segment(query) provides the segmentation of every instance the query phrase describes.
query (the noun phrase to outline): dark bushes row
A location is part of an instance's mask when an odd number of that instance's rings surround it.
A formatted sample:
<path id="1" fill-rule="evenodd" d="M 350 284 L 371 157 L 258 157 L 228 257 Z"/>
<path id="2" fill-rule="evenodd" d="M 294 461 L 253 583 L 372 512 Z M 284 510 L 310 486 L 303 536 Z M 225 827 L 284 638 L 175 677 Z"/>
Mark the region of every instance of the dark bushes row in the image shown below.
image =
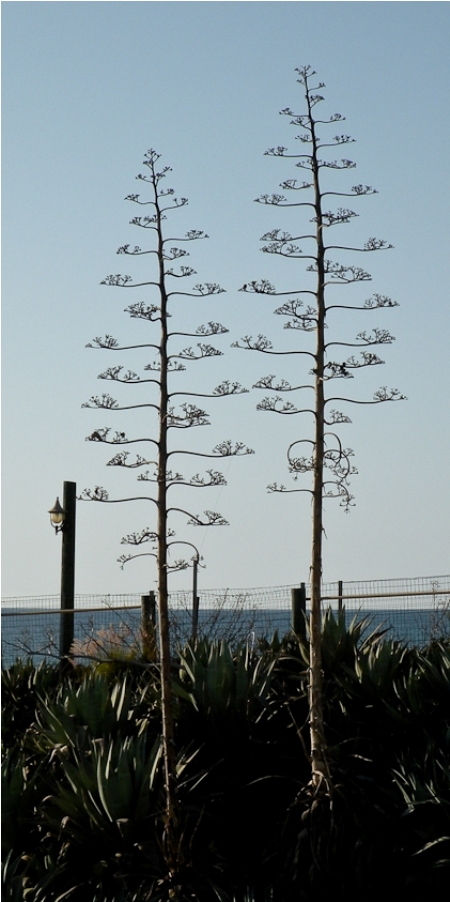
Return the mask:
<path id="1" fill-rule="evenodd" d="M 167 873 L 164 843 L 164 789 L 161 754 L 158 668 L 136 660 L 104 667 L 75 667 L 63 676 L 57 667 L 19 663 L 3 673 L 3 875 L 5 900 L 36 902 L 142 902 L 173 899 L 274 902 L 322 899 L 328 892 L 334 900 L 373 899 L 411 889 L 439 892 L 448 886 L 450 850 L 450 644 L 441 641 L 419 651 L 376 635 L 363 638 L 367 623 L 350 625 L 328 613 L 323 626 L 324 703 L 331 780 L 314 794 L 309 787 L 307 675 L 307 644 L 292 636 L 262 644 L 257 653 L 203 640 L 183 651 L 174 663 L 178 788 L 182 817 L 177 873 Z"/>

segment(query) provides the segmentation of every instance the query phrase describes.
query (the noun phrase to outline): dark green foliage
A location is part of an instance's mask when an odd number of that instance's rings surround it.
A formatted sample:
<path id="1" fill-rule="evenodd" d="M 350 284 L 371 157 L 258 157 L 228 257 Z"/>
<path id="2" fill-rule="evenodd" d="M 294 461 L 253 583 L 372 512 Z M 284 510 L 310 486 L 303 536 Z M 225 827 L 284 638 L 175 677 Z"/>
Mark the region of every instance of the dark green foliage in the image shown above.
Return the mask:
<path id="1" fill-rule="evenodd" d="M 35 719 L 37 702 L 40 695 L 50 695 L 58 689 L 61 679 L 58 667 L 44 662 L 37 667 L 30 661 L 18 661 L 9 669 L 2 669 L 2 739 L 5 746 L 10 749 L 16 738 L 19 739 Z"/>
<path id="2" fill-rule="evenodd" d="M 179 801 L 182 818 L 178 873 L 165 871 L 164 781 L 161 767 L 159 681 L 155 668 L 129 668 L 116 676 L 79 668 L 62 675 L 57 668 L 17 664 L 3 674 L 3 810 L 4 898 L 10 902 L 60 902 L 155 902 L 169 899 L 234 902 L 294 902 L 331 896 L 335 900 L 378 899 L 388 886 L 390 895 L 416 889 L 439 893 L 448 886 L 450 851 L 450 645 L 439 641 L 419 651 L 368 632 L 368 624 L 354 621 L 346 628 L 344 614 L 336 617 L 329 610 L 323 622 L 324 714 L 329 744 L 330 784 L 312 792 L 308 757 L 307 644 L 292 636 L 263 643 L 255 655 L 244 647 L 232 652 L 226 643 L 201 641 L 181 652 L 173 671 Z"/>

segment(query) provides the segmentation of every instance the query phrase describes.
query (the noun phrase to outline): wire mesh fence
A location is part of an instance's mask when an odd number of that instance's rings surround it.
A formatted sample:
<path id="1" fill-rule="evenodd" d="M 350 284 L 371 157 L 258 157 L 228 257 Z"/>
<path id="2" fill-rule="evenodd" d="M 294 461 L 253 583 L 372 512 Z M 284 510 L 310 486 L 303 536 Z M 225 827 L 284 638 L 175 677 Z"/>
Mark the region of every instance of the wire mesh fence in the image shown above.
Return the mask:
<path id="1" fill-rule="evenodd" d="M 433 639 L 450 636 L 450 575 L 378 581 L 361 581 L 324 583 L 322 587 L 323 608 L 345 609 L 347 618 L 370 615 L 372 628 L 382 626 L 390 636 L 411 644 L 424 645 Z M 199 592 L 198 634 L 214 639 L 227 639 L 232 645 L 241 642 L 254 642 L 263 637 L 270 639 L 276 630 L 281 637 L 290 631 L 292 618 L 292 585 L 236 589 L 203 590 Z M 60 618 L 66 615 L 59 610 L 60 598 L 55 596 L 2 598 L 2 664 L 7 667 L 17 658 L 31 657 L 35 660 L 59 657 Z M 86 648 L 99 636 L 106 643 L 135 644 L 141 628 L 141 595 L 76 595 L 74 614 L 74 642 L 78 649 Z M 184 644 L 192 636 L 193 616 L 193 593 L 187 590 L 170 593 L 171 634 L 174 645 Z M 307 613 L 310 587 L 305 584 Z"/>

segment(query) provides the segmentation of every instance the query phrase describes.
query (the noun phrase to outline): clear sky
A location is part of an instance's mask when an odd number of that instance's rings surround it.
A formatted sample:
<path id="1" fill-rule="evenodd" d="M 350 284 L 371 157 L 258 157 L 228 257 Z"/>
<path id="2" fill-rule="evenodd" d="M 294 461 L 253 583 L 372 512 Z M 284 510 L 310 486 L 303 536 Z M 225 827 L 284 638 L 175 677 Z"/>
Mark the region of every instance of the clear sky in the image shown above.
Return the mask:
<path id="1" fill-rule="evenodd" d="M 96 375 L 115 362 L 137 371 L 148 361 L 141 351 L 113 355 L 84 348 L 95 335 L 113 334 L 122 343 L 149 339 L 144 327 L 124 314 L 130 294 L 99 285 L 108 273 L 141 271 L 142 262 L 114 255 L 120 244 L 144 242 L 128 222 L 135 211 L 123 198 L 135 190 L 145 151 L 152 146 L 173 169 L 169 183 L 190 202 L 179 218 L 180 227 L 206 230 L 211 238 L 190 248 L 199 281 L 217 281 L 228 291 L 213 301 L 176 307 L 181 323 L 219 319 L 231 332 L 219 340 L 224 357 L 194 365 L 186 373 L 186 384 L 212 387 L 226 377 L 250 386 L 267 372 L 293 379 L 293 363 L 229 348 L 243 334 L 265 333 L 280 347 L 303 336 L 284 332 L 271 300 L 238 293 L 242 283 L 266 277 L 281 288 L 303 287 L 304 265 L 261 255 L 260 236 L 270 229 L 303 229 L 306 220 L 298 213 L 298 226 L 282 211 L 252 203 L 260 194 L 276 192 L 281 181 L 297 174 L 290 163 L 263 156 L 268 146 L 293 144 L 295 132 L 278 110 L 304 108 L 294 69 L 310 62 L 326 85 L 324 112 L 346 115 L 345 131 L 357 139 L 349 154 L 358 163 L 354 183 L 373 184 L 380 193 L 359 203 L 357 224 L 340 236 L 363 242 L 372 235 L 390 240 L 395 249 L 363 260 L 374 277 L 362 299 L 377 291 L 400 302 L 396 309 L 329 322 L 336 336 L 349 338 L 373 324 L 390 330 L 398 340 L 382 355 L 387 365 L 362 372 L 351 386 L 354 397 L 369 397 L 381 384 L 400 388 L 409 401 L 351 410 L 353 424 L 342 428 L 343 441 L 354 450 L 358 472 L 352 483 L 357 505 L 347 516 L 334 501 L 326 504 L 325 580 L 380 579 L 434 575 L 450 572 L 449 260 L 450 8 L 447 2 L 3 2 L 3 596 L 59 592 L 60 537 L 55 539 L 47 514 L 65 480 L 76 481 L 78 489 L 104 485 L 114 498 L 136 493 L 135 471 L 106 469 L 109 447 L 84 441 L 93 428 L 109 425 L 135 435 L 151 435 L 155 422 L 146 414 L 82 410 L 82 403 L 105 388 Z M 197 512 L 207 508 L 220 511 L 231 526 L 200 531 L 176 522 L 177 538 L 197 542 L 205 562 L 199 584 L 207 588 L 269 586 L 309 580 L 311 506 L 308 494 L 270 495 L 265 488 L 272 481 L 288 483 L 285 452 L 290 442 L 312 435 L 309 417 L 283 417 L 254 410 L 262 395 L 256 391 L 207 406 L 212 425 L 184 438 L 209 449 L 220 439 L 240 440 L 255 449 L 255 456 L 225 462 L 226 489 L 180 490 L 177 501 Z M 117 563 L 122 535 L 154 524 L 154 506 L 143 502 L 126 505 L 77 504 L 77 593 L 143 592 L 155 586 L 155 567 L 152 557 L 129 563 L 122 571 Z M 133 387 L 122 387 L 121 402 L 138 403 Z M 189 585 L 189 574 L 173 576 L 173 589 Z M 296 363 L 295 378 L 305 379 L 309 367 Z M 348 176 L 335 173 L 339 188 Z"/>

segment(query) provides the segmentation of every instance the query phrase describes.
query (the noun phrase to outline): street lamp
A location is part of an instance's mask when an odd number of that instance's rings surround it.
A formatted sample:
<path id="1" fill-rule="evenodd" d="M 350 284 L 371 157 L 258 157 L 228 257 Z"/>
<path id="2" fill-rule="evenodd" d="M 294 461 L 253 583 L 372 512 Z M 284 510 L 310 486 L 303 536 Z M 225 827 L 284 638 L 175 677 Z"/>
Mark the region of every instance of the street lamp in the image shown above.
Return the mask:
<path id="1" fill-rule="evenodd" d="M 74 593 L 75 571 L 75 527 L 76 505 L 76 482 L 64 482 L 63 506 L 61 506 L 58 496 L 53 507 L 49 511 L 51 525 L 55 530 L 55 534 L 62 533 L 61 581 L 60 658 L 68 660 L 74 636 Z"/>
<path id="2" fill-rule="evenodd" d="M 50 520 L 51 524 L 55 530 L 55 535 L 62 531 L 64 527 L 65 511 L 61 505 L 58 496 L 54 505 L 48 512 L 50 516 Z"/>

